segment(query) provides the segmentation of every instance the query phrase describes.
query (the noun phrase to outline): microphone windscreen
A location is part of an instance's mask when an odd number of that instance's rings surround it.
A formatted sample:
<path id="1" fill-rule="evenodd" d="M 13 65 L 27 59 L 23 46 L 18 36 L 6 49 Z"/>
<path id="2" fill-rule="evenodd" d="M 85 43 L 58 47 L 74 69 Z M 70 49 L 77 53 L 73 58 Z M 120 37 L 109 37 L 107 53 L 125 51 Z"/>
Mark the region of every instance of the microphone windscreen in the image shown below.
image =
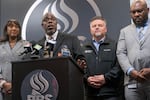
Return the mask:
<path id="1" fill-rule="evenodd" d="M 37 50 L 39 50 L 43 47 L 41 45 L 37 44 L 33 47 L 33 48 Z"/>

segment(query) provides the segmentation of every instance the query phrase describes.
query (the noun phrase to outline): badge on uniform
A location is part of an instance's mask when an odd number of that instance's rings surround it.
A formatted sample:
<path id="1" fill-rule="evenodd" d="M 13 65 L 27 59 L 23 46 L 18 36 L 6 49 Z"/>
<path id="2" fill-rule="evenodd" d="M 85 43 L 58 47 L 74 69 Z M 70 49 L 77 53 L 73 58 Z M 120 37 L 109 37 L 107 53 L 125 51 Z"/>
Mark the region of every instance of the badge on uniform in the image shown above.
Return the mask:
<path id="1" fill-rule="evenodd" d="M 94 51 L 92 50 L 86 50 L 83 52 L 88 53 L 92 53 Z"/>
<path id="2" fill-rule="evenodd" d="M 111 49 L 104 49 L 103 51 L 107 52 L 111 51 Z"/>

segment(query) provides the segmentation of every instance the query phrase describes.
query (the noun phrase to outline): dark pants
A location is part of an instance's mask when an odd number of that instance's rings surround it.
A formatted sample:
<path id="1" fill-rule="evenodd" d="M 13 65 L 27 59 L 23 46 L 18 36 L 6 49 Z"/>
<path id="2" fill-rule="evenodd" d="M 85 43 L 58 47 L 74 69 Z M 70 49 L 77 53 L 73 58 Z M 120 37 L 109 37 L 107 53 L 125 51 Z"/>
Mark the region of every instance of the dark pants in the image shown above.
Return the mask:
<path id="1" fill-rule="evenodd" d="M 85 100 L 119 100 L 119 97 L 115 96 L 85 96 Z"/>

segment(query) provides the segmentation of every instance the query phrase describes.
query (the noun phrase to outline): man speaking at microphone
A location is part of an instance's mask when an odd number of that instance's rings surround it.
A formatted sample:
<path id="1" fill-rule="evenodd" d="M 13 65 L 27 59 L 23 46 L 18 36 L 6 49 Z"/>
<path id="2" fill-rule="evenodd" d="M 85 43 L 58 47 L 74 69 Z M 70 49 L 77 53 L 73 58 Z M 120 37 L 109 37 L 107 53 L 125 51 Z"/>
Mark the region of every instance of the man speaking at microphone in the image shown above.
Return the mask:
<path id="1" fill-rule="evenodd" d="M 83 60 L 84 58 L 81 53 L 81 50 L 80 43 L 76 36 L 69 35 L 64 33 L 59 32 L 59 30 L 57 28 L 57 20 L 55 16 L 51 13 L 50 14 L 49 12 L 44 15 L 42 20 L 42 24 L 41 24 L 45 32 L 45 36 L 37 43 L 43 47 L 42 56 L 43 58 L 47 58 L 62 56 L 70 56 L 75 60 L 76 60 L 78 64 L 83 66 L 85 65 L 85 61 Z"/>

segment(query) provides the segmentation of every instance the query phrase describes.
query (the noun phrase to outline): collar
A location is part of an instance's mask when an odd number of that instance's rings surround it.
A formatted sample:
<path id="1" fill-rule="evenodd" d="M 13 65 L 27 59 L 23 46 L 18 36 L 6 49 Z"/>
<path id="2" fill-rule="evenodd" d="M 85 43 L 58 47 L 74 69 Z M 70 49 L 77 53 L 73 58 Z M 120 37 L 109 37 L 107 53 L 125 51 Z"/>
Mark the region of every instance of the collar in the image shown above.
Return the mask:
<path id="1" fill-rule="evenodd" d="M 142 28 L 142 32 L 144 35 L 148 27 L 148 25 L 150 22 L 149 18 L 148 21 L 143 25 L 145 26 L 137 26 L 136 29 L 139 34 L 139 32 Z"/>
<path id="2" fill-rule="evenodd" d="M 54 44 L 56 44 L 56 40 L 58 33 L 58 31 L 56 31 L 51 37 L 46 34 L 45 36 L 46 38 L 46 42 Z"/>
<path id="3" fill-rule="evenodd" d="M 46 39 L 47 40 L 52 40 L 56 41 L 56 40 L 58 33 L 58 29 L 51 37 L 46 34 L 45 33 Z"/>
<path id="4" fill-rule="evenodd" d="M 140 29 L 141 27 L 145 28 L 146 27 L 150 24 L 150 19 L 148 19 L 146 23 L 142 26 L 136 26 L 137 29 Z"/>
<path id="5" fill-rule="evenodd" d="M 105 38 L 105 35 L 101 40 L 97 41 L 93 38 L 93 40 L 92 38 L 93 42 L 99 43 L 100 44 L 104 42 Z"/>

